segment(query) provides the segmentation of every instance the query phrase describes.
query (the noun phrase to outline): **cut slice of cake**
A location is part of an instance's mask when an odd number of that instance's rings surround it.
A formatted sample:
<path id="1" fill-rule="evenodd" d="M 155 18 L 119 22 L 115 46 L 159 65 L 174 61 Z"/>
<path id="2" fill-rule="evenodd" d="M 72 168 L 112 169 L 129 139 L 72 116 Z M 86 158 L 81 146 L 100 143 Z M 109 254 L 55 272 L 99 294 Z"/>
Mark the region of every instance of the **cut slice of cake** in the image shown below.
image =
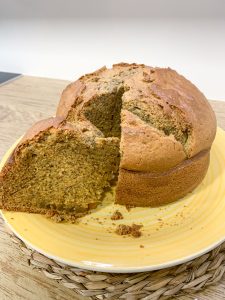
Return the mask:
<path id="1" fill-rule="evenodd" d="M 88 122 L 78 122 L 76 126 L 68 123 L 59 118 L 51 118 L 39 122 L 30 129 L 19 144 L 2 170 L 0 179 L 1 189 L 0 207 L 8 210 L 29 212 L 47 214 L 50 216 L 54 216 L 56 220 L 66 219 L 71 220 L 82 215 L 92 208 L 96 207 L 100 201 L 105 189 L 110 186 L 112 181 L 117 173 L 119 164 L 119 139 L 115 137 L 104 138 L 102 133 Z"/>

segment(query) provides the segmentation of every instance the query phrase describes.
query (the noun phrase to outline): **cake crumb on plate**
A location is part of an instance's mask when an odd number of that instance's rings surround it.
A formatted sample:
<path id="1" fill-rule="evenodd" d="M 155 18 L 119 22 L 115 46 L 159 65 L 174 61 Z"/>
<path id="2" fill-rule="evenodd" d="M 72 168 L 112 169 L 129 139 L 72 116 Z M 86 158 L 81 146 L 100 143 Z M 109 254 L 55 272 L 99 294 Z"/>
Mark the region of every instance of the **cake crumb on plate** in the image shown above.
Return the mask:
<path id="1" fill-rule="evenodd" d="M 121 224 L 119 225 L 118 225 L 115 232 L 119 235 L 129 235 L 136 238 L 141 236 L 142 234 L 140 230 L 141 227 L 143 227 L 143 225 L 133 224 L 131 226 L 129 225 Z"/>
<path id="2" fill-rule="evenodd" d="M 112 214 L 111 219 L 112 220 L 119 220 L 123 219 L 123 216 L 121 212 L 117 210 Z"/>

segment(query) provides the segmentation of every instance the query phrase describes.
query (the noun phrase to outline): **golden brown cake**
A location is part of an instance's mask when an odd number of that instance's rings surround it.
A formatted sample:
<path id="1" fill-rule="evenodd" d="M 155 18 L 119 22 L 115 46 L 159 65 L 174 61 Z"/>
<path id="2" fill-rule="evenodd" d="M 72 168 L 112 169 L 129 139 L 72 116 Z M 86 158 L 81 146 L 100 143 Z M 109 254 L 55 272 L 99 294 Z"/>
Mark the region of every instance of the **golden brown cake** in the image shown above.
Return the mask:
<path id="1" fill-rule="evenodd" d="M 208 169 L 210 148 L 214 139 L 216 131 L 216 120 L 214 112 L 204 95 L 189 81 L 170 68 L 154 68 L 143 65 L 121 63 L 116 65 L 111 70 L 104 67 L 91 74 L 87 74 L 68 86 L 63 93 L 56 114 L 75 124 L 78 120 L 88 120 L 106 136 L 113 136 L 120 137 L 120 152 L 121 156 L 119 173 L 116 192 L 116 203 L 132 206 L 151 206 L 162 205 L 176 200 L 184 196 L 195 188 L 203 179 Z"/>
<path id="2" fill-rule="evenodd" d="M 60 118 L 51 118 L 39 122 L 32 127 L 23 138 L 11 156 L 1 173 L 0 180 L 1 185 L 0 196 L 0 204 L 1 208 L 8 210 L 29 212 L 46 214 L 58 221 L 65 219 L 72 220 L 86 213 L 89 209 L 94 208 L 101 202 L 102 194 L 105 188 L 110 187 L 110 183 L 118 172 L 119 160 L 119 139 L 111 137 L 104 138 L 101 132 L 94 127 L 88 122 L 78 122 L 75 126 L 66 122 Z"/>
<path id="3" fill-rule="evenodd" d="M 110 70 L 104 67 L 91 74 L 87 74 L 68 86 L 63 92 L 57 109 L 56 118 L 42 121 L 29 130 L 14 152 L 2 171 L 0 179 L 1 187 L 0 207 L 10 210 L 26 211 L 52 214 L 75 217 L 79 216 L 102 201 L 105 189 L 112 185 L 112 180 L 117 178 L 116 197 L 116 203 L 131 206 L 155 206 L 166 204 L 182 197 L 195 188 L 203 179 L 208 169 L 210 153 L 210 149 L 216 133 L 216 120 L 214 112 L 203 94 L 189 81 L 175 71 L 168 68 L 154 68 L 143 65 L 121 63 L 113 66 Z"/>

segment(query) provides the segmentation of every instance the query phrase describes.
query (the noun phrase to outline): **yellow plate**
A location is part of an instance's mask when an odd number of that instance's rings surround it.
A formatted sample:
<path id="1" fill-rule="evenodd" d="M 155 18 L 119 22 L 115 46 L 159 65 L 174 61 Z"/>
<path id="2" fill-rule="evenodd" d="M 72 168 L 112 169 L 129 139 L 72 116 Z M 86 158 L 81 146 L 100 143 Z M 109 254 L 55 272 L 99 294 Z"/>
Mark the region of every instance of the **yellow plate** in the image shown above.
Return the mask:
<path id="1" fill-rule="evenodd" d="M 112 204 L 112 196 L 108 195 L 104 202 L 103 206 L 99 208 L 90 215 L 86 216 L 77 224 L 55 223 L 41 215 L 2 211 L 3 217 L 16 235 L 32 248 L 51 258 L 67 264 L 86 269 L 109 272 L 135 272 L 153 270 L 176 265 L 185 262 L 203 254 L 217 246 L 225 240 L 225 132 L 218 128 L 217 135 L 211 151 L 211 160 L 208 172 L 204 180 L 196 190 L 181 200 L 169 205 L 159 208 L 136 208 L 128 212 L 124 207 Z M 143 223 L 143 235 L 139 238 L 123 237 L 115 234 L 115 224 L 133 224 Z M 110 217 L 113 211 L 118 208 L 124 216 L 124 220 L 112 221 Z M 13 149 L 15 144 L 6 154 L 2 161 L 1 167 Z"/>

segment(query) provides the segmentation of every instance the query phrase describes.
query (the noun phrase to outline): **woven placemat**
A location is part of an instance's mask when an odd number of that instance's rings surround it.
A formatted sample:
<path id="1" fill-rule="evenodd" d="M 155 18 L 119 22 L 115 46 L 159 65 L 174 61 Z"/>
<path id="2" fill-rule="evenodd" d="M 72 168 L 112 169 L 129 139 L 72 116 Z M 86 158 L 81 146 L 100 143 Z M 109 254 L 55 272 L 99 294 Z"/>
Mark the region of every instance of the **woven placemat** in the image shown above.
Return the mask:
<path id="1" fill-rule="evenodd" d="M 69 266 L 50 259 L 39 253 L 31 249 L 27 246 L 10 231 L 7 226 L 7 232 L 10 236 L 11 240 L 15 243 L 25 255 L 30 266 L 40 271 L 47 277 L 58 282 L 60 284 L 80 295 L 90 297 L 89 299 L 125 299 L 134 300 L 138 299 L 147 300 L 152 300 L 177 298 L 181 295 L 190 294 L 197 292 L 208 286 L 216 283 L 220 281 L 225 271 L 225 242 L 218 247 L 200 257 L 181 265 L 157 271 L 127 274 L 106 273 L 90 271 Z"/>

